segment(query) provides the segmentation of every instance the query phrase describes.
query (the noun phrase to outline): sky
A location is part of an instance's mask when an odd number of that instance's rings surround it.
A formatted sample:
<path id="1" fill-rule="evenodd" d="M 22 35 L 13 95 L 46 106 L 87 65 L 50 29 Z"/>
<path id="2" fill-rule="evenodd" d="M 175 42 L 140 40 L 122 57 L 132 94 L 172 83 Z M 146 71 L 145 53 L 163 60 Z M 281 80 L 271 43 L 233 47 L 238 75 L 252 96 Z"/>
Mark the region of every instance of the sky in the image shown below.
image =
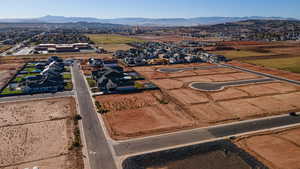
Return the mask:
<path id="1" fill-rule="evenodd" d="M 64 16 L 74 16 L 87 17 L 108 18 L 141 17 L 154 18 L 184 18 L 199 17 L 222 16 L 235 16 L 239 17 L 244 16 L 269 16 L 292 17 L 300 19 L 300 0 L 1 0 L 0 13 L 0 18 L 33 18 L 47 15 Z"/>

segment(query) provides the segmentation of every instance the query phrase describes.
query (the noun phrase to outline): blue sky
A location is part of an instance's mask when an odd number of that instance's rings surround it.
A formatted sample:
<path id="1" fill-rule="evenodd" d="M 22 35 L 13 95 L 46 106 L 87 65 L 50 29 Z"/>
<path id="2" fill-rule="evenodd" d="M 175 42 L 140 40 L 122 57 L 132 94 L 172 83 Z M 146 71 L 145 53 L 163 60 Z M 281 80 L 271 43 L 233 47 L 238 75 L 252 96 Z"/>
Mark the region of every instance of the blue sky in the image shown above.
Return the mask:
<path id="1" fill-rule="evenodd" d="M 49 14 L 49 15 L 66 16 L 76 16 L 91 17 L 106 18 L 129 17 L 147 17 L 154 18 L 171 17 L 169 18 L 183 17 L 187 18 L 194 17 L 217 16 L 276 16 L 300 18 L 300 0 L 2 0 L 0 8 L 0 18 L 30 18 L 43 16 Z"/>

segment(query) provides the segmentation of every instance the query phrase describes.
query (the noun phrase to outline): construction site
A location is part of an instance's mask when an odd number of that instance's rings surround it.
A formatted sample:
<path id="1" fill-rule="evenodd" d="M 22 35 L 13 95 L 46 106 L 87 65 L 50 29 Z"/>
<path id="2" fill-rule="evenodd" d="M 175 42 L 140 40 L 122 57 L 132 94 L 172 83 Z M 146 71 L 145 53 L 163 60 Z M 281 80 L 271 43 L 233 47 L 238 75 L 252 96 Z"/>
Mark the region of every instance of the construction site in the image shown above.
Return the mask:
<path id="1" fill-rule="evenodd" d="M 83 168 L 83 161 L 80 147 L 76 147 L 76 140 L 78 140 L 76 133 L 77 124 L 73 121 L 76 111 L 75 102 L 73 98 L 68 97 L 64 98 L 43 99 L 31 101 L 23 101 L 4 103 L 0 103 L 0 135 L 1 139 L 0 142 L 1 146 L 0 151 L 0 169 L 17 169 L 32 168 L 36 166 L 45 169 L 55 169 L 72 168 L 76 169 Z"/>

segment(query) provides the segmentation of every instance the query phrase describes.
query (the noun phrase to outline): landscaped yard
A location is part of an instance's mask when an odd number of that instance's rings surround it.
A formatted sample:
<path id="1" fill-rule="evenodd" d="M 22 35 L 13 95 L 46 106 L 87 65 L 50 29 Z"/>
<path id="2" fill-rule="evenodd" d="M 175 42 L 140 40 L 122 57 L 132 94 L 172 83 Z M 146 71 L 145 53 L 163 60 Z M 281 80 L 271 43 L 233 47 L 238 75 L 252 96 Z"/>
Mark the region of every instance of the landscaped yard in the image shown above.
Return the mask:
<path id="1" fill-rule="evenodd" d="M 288 71 L 296 73 L 300 73 L 300 57 L 290 57 L 292 58 L 287 58 L 269 59 L 264 59 L 252 60 L 248 60 L 245 62 L 258 65 L 267 67 L 279 69 Z"/>
<path id="2" fill-rule="evenodd" d="M 17 76 L 13 81 L 16 82 L 21 82 L 23 78 L 31 76 L 35 76 L 39 74 L 40 73 L 29 73 L 27 74 L 22 74 Z"/>
<path id="3" fill-rule="evenodd" d="M 69 73 L 65 73 L 64 75 L 63 73 L 63 78 L 65 79 L 69 79 L 67 80 L 72 79 L 72 75 Z"/>
<path id="4" fill-rule="evenodd" d="M 23 93 L 22 90 L 12 90 L 8 87 L 6 87 L 0 94 L 1 95 L 17 94 L 19 94 Z"/>
<path id="5" fill-rule="evenodd" d="M 66 91 L 67 90 L 72 90 L 73 89 L 73 85 L 72 82 L 66 82 L 64 87 Z"/>
<path id="6" fill-rule="evenodd" d="M 142 42 L 144 41 L 136 38 L 135 38 L 127 36 L 118 35 L 106 34 L 88 34 L 85 36 L 88 36 L 94 43 L 99 44 L 123 44 L 135 42 Z"/>
<path id="7" fill-rule="evenodd" d="M 86 78 L 86 79 L 88 83 L 91 88 L 94 87 L 96 87 L 96 81 L 91 78 Z"/>

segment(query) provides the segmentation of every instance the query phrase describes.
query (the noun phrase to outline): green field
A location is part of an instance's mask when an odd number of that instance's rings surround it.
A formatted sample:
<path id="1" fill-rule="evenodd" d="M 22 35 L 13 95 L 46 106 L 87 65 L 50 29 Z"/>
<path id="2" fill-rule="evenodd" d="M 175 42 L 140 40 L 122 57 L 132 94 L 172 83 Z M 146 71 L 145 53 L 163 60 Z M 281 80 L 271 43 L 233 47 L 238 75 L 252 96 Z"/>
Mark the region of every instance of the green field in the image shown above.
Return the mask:
<path id="1" fill-rule="evenodd" d="M 266 59 L 248 60 L 245 62 L 249 63 L 254 64 L 267 67 L 274 68 L 282 70 L 284 70 L 296 73 L 300 73 L 300 57 L 292 57 L 290 58 L 284 58 L 270 59 Z"/>
<path id="2" fill-rule="evenodd" d="M 127 36 L 118 35 L 106 34 L 87 34 L 86 36 L 90 38 L 95 44 L 123 44 L 135 42 L 142 42 L 144 41 L 136 38 L 135 38 Z"/>
<path id="3" fill-rule="evenodd" d="M 237 51 L 239 50 L 230 50 L 226 51 L 219 51 L 213 52 L 214 54 L 223 55 L 227 58 L 231 59 L 235 59 L 239 58 L 255 56 L 265 56 L 274 55 L 274 54 L 270 52 L 262 53 L 264 52 L 259 52 L 243 50 Z"/>

